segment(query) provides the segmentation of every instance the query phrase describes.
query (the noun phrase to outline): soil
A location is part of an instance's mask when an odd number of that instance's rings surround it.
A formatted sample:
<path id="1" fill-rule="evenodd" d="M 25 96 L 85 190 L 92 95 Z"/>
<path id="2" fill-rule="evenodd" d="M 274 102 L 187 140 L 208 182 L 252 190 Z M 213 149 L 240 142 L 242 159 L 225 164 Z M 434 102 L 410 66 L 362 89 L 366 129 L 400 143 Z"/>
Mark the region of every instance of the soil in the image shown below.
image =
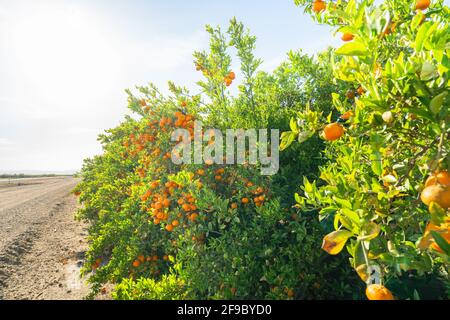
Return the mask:
<path id="1" fill-rule="evenodd" d="M 21 181 L 0 180 L 0 299 L 53 300 L 75 300 L 82 299 L 89 293 L 89 289 L 84 280 L 80 278 L 79 273 L 87 247 L 87 234 L 86 225 L 74 219 L 74 215 L 78 207 L 77 199 L 71 192 L 79 180 L 71 177 L 25 179 Z"/>

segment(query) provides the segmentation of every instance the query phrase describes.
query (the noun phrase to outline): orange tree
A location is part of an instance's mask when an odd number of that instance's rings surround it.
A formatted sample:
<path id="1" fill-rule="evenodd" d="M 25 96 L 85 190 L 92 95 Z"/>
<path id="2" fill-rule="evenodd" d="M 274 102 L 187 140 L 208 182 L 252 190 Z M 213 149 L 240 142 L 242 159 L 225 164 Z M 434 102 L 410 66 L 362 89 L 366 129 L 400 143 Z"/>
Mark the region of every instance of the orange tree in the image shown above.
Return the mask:
<path id="1" fill-rule="evenodd" d="M 104 150 L 103 154 L 86 161 L 80 176 L 82 180 L 75 190 L 82 204 L 78 217 L 90 223 L 89 234 L 90 246 L 83 272 L 89 275 L 94 295 L 107 283 L 117 284 L 113 294 L 116 299 L 247 298 L 275 299 L 356 298 L 363 293 L 354 291 L 358 286 L 357 277 L 345 263 L 346 257 L 332 258 L 320 250 L 320 240 L 330 227 L 320 223 L 310 215 L 294 207 L 295 201 L 291 195 L 301 183 L 303 174 L 312 179 L 317 178 L 317 168 L 325 159 L 310 154 L 320 154 L 324 144 L 320 139 L 312 139 L 301 146 L 294 146 L 282 155 L 279 174 L 261 177 L 258 165 L 174 165 L 169 157 L 175 142 L 169 141 L 174 128 L 184 128 L 192 133 L 193 120 L 202 120 L 205 127 L 223 129 L 244 128 L 289 128 L 286 122 L 310 100 L 317 101 L 317 109 L 332 111 L 330 94 L 343 88 L 343 82 L 331 83 L 331 67 L 321 62 L 329 60 L 330 52 L 325 52 L 316 60 L 292 51 L 287 59 L 273 74 L 257 70 L 261 62 L 252 55 L 256 40 L 233 18 L 227 31 L 223 32 L 218 28 L 206 27 L 211 39 L 209 51 L 195 53 L 195 68 L 205 76 L 198 83 L 201 92 L 192 95 L 187 89 L 169 83 L 170 95 L 162 95 L 155 86 L 138 87 L 136 93 L 129 92 L 129 107 L 135 115 L 100 137 Z M 231 70 L 231 52 L 239 58 L 240 72 Z M 234 97 L 228 89 L 238 83 L 238 94 Z"/>
<path id="2" fill-rule="evenodd" d="M 284 149 L 297 138 L 301 142 L 317 134 L 328 143 L 324 155 L 330 160 L 320 168 L 320 180 L 305 179 L 302 193 L 296 195 L 298 206 L 304 210 L 320 210 L 320 219 L 334 224 L 334 231 L 324 237 L 322 248 L 331 255 L 337 255 L 345 248 L 351 256 L 350 263 L 367 286 L 367 298 L 373 299 L 412 298 L 447 298 L 449 290 L 448 266 L 450 250 L 449 237 L 450 232 L 449 137 L 449 42 L 450 38 L 449 9 L 440 1 L 401 1 L 389 0 L 377 5 L 372 1 L 319 1 L 295 0 L 319 22 L 330 25 L 341 35 L 342 43 L 330 60 L 335 78 L 346 83 L 346 89 L 332 93 L 333 106 L 340 112 L 340 116 L 316 111 L 313 103 L 291 121 L 291 130 L 284 133 L 282 144 Z"/>

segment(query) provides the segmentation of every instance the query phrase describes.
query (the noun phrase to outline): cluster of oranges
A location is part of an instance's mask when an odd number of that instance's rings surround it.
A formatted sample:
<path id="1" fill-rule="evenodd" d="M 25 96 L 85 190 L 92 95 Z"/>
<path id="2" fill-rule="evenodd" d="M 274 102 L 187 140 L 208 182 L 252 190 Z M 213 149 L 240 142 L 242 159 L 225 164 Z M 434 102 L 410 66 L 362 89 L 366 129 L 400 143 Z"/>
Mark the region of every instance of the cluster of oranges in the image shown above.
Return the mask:
<path id="1" fill-rule="evenodd" d="M 183 193 L 181 197 L 177 200 L 177 202 L 181 207 L 187 216 L 187 220 L 194 222 L 198 217 L 197 209 L 198 209 L 196 205 L 196 201 L 195 197 L 188 193 Z"/>
<path id="2" fill-rule="evenodd" d="M 450 173 L 446 170 L 441 170 L 443 171 L 436 172 L 427 179 L 425 183 L 425 187 L 420 196 L 422 202 L 428 206 L 433 202 L 437 204 L 446 211 L 450 208 Z M 429 236 L 432 231 L 438 232 L 447 243 L 450 243 L 450 220 L 448 216 L 446 220 L 442 225 L 438 226 L 431 222 L 427 225 L 423 239 L 420 246 L 423 247 L 428 247 L 443 254 L 442 248 Z"/>
<path id="3" fill-rule="evenodd" d="M 444 171 L 437 172 L 432 175 L 426 180 L 425 184 L 425 188 L 421 194 L 421 201 L 428 206 L 433 202 L 437 203 L 441 207 L 446 211 L 450 206 L 450 175 L 448 171 L 444 170 Z"/>
<path id="4" fill-rule="evenodd" d="M 250 189 L 249 191 L 252 195 L 255 206 L 260 207 L 263 205 L 266 200 L 265 189 L 259 186 L 255 186 L 253 182 L 249 181 L 248 179 L 244 179 L 245 186 Z M 250 197 L 244 196 L 246 197 L 241 198 L 240 202 L 244 205 L 248 205 L 251 201 Z M 231 208 L 233 209 L 237 209 L 239 204 L 235 203 L 235 202 L 231 204 Z"/>
<path id="5" fill-rule="evenodd" d="M 154 181 L 149 185 L 149 189 L 141 196 L 141 200 L 144 204 L 151 215 L 153 220 L 153 223 L 157 225 L 163 222 L 166 222 L 165 229 L 170 232 L 180 225 L 180 221 L 185 217 L 188 221 L 195 222 L 199 216 L 195 198 L 192 194 L 184 192 L 179 193 L 177 190 L 181 190 L 183 187 L 172 181 L 167 181 L 161 189 L 160 181 Z M 151 202 L 148 208 L 146 203 L 150 198 L 151 196 Z M 177 213 L 170 218 L 170 211 Z M 177 194 L 180 194 L 179 198 L 177 200 Z M 174 210 L 176 206 L 180 210 Z"/>
<path id="6" fill-rule="evenodd" d="M 236 76 L 234 72 L 232 71 L 230 71 L 224 78 L 224 82 L 227 87 L 231 85 L 233 81 L 234 79 L 235 81 Z"/>
<path id="7" fill-rule="evenodd" d="M 152 272 L 156 275 L 160 274 L 161 271 L 158 267 L 158 263 L 160 262 L 160 258 L 158 255 L 154 254 L 155 255 L 143 256 L 145 255 L 140 255 L 132 262 L 132 266 L 137 269 L 144 266 L 149 267 Z M 168 261 L 169 259 L 167 255 L 164 255 L 162 258 L 163 261 Z"/>

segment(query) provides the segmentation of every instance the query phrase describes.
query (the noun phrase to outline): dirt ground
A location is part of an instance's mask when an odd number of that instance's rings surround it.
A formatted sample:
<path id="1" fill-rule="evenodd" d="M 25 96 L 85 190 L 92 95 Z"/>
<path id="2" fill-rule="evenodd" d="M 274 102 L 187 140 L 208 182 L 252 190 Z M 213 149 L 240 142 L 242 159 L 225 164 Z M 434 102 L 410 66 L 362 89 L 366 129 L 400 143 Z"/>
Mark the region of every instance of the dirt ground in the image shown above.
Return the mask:
<path id="1" fill-rule="evenodd" d="M 0 180 L 0 299 L 49 299 L 54 300 L 81 299 L 87 295 L 89 290 L 85 282 L 79 278 L 79 272 L 87 247 L 86 238 L 87 232 L 84 224 L 74 220 L 74 214 L 78 206 L 76 198 L 70 193 L 78 181 L 71 177 L 57 177 L 53 178 L 29 179 L 9 182 L 5 180 Z"/>

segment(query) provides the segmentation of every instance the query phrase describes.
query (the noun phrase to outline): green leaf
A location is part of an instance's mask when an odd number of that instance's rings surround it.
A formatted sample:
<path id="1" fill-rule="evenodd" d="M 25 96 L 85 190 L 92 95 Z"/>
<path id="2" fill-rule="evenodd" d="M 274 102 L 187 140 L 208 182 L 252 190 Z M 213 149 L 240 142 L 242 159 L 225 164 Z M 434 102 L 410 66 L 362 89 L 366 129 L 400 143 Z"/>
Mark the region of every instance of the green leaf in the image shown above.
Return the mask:
<path id="1" fill-rule="evenodd" d="M 292 118 L 291 117 L 290 124 L 290 128 L 292 132 L 298 133 L 299 129 L 298 131 L 298 127 L 296 119 Z"/>
<path id="2" fill-rule="evenodd" d="M 306 141 L 313 136 L 314 132 L 315 131 L 303 131 L 305 132 L 300 132 L 298 135 L 298 142 L 301 143 L 305 142 Z"/>
<path id="3" fill-rule="evenodd" d="M 423 63 L 420 74 L 420 79 L 424 81 L 428 81 L 437 77 L 438 75 L 436 66 L 431 63 L 426 61 L 426 62 Z"/>
<path id="4" fill-rule="evenodd" d="M 436 203 L 437 202 L 432 201 L 429 206 L 429 210 L 431 217 L 431 222 L 435 225 L 440 225 L 445 222 L 446 215 L 446 211 Z"/>
<path id="5" fill-rule="evenodd" d="M 446 91 L 444 92 L 443 92 L 432 99 L 430 105 L 430 109 L 435 115 L 439 113 L 445 99 L 448 94 L 448 92 Z"/>
<path id="6" fill-rule="evenodd" d="M 343 208 L 352 209 L 352 205 L 350 201 L 343 199 L 335 197 L 332 199 L 337 203 Z"/>
<path id="7" fill-rule="evenodd" d="M 380 176 L 382 173 L 382 160 L 381 153 L 377 151 L 376 151 L 372 153 L 370 157 L 371 162 L 371 166 L 372 170 L 376 175 Z"/>
<path id="8" fill-rule="evenodd" d="M 358 240 L 364 241 L 368 241 L 372 240 L 378 236 L 380 232 L 381 231 L 380 226 L 373 222 L 369 222 L 368 224 L 364 225 L 360 236 L 359 235 Z"/>
<path id="9" fill-rule="evenodd" d="M 355 56 L 364 56 L 368 55 L 368 51 L 366 47 L 362 42 L 358 41 L 354 41 L 345 44 L 338 49 L 336 50 L 336 54 L 340 55 Z"/>
<path id="10" fill-rule="evenodd" d="M 289 131 L 288 132 L 284 132 L 281 134 L 281 138 L 280 149 L 282 151 L 289 147 L 294 141 L 297 135 L 295 132 Z"/>

